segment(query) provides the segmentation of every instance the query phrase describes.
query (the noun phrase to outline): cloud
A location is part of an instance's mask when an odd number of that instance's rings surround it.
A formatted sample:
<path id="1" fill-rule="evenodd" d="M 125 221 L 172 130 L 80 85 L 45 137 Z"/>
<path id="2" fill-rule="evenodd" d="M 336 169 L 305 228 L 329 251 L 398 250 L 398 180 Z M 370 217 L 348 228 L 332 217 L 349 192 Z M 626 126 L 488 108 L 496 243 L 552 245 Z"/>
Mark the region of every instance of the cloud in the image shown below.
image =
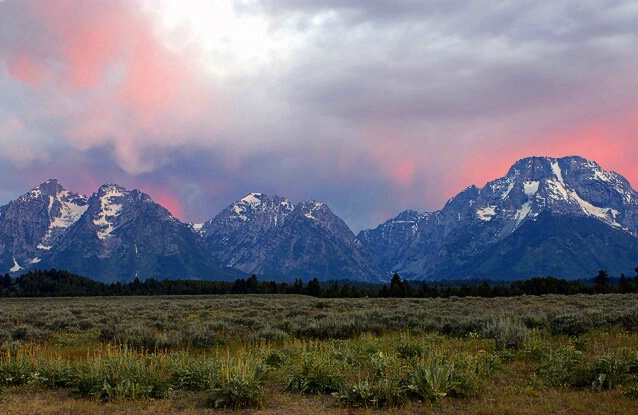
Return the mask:
<path id="1" fill-rule="evenodd" d="M 356 230 L 377 224 L 404 209 L 433 210 L 441 208 L 447 199 L 471 184 L 481 185 L 503 174 L 519 158 L 531 155 L 584 155 L 638 183 L 638 170 L 634 167 L 638 86 L 638 31 L 636 2 L 525 1 L 496 3 L 488 7 L 481 1 L 295 0 L 234 2 L 221 10 L 234 22 L 209 33 L 209 43 L 200 35 L 214 29 L 215 16 L 195 2 L 180 3 L 179 11 L 197 10 L 201 15 L 166 25 L 167 2 L 29 0 L 0 2 L 0 160 L 17 172 L 7 188 L 29 187 L 54 176 L 74 190 L 92 193 L 101 183 L 114 182 L 145 191 L 171 205 L 174 214 L 192 222 L 209 219 L 229 203 L 254 190 L 299 200 L 311 197 L 326 202 Z M 250 28 L 251 36 L 232 39 Z"/>
<path id="2" fill-rule="evenodd" d="M 1 53 L 9 79 L 4 80 L 9 89 L 20 88 L 24 105 L 7 118 L 27 118 L 31 113 L 38 121 L 27 129 L 37 130 L 50 121 L 56 124 L 53 132 L 64 145 L 81 150 L 105 146 L 113 147 L 116 162 L 131 174 L 152 170 L 163 163 L 162 158 L 148 157 L 147 147 L 174 147 L 193 140 L 205 131 L 209 140 L 215 139 L 217 122 L 215 88 L 202 75 L 196 59 L 186 50 L 174 51 L 163 44 L 158 34 L 158 22 L 138 4 L 125 1 L 95 2 L 51 1 L 28 1 L 3 4 L 7 9 L 0 22 L 6 29 L 0 39 Z"/>

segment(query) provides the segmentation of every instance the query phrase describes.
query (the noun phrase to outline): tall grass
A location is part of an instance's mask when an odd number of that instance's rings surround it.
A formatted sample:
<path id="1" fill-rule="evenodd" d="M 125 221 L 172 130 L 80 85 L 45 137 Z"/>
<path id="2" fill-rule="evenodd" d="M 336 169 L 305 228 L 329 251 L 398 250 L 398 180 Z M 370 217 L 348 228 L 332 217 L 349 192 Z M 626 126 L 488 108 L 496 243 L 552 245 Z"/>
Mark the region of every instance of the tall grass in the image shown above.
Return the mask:
<path id="1" fill-rule="evenodd" d="M 5 392 L 25 388 L 31 391 L 54 389 L 65 390 L 71 397 L 113 401 L 172 398 L 184 393 L 198 394 L 203 407 L 241 409 L 267 406 L 272 394 L 323 395 L 345 407 L 390 408 L 422 404 L 440 405 L 454 399 L 478 400 L 512 372 L 531 381 L 520 390 L 586 390 L 594 393 L 619 392 L 631 400 L 638 396 L 638 324 L 634 324 L 638 302 L 636 294 L 561 298 L 557 296 L 509 299 L 379 299 L 319 300 L 303 297 L 231 297 L 141 298 L 8 300 L 0 302 L 0 310 L 6 318 L 0 320 L 0 386 Z"/>

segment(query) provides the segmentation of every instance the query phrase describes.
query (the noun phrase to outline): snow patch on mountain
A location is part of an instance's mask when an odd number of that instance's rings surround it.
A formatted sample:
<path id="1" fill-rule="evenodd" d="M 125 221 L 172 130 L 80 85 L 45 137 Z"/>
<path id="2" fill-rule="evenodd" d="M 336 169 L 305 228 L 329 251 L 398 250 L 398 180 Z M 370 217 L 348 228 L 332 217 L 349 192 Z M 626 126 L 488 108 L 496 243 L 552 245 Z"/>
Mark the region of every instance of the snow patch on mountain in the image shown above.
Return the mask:
<path id="1" fill-rule="evenodd" d="M 14 266 L 8 271 L 13 272 L 17 272 L 24 269 L 24 268 L 19 265 L 14 256 L 13 258 L 13 260 Z"/>
<path id="2" fill-rule="evenodd" d="M 616 217 L 619 213 L 617 210 L 609 208 L 603 208 L 595 206 L 581 198 L 575 191 L 572 191 L 570 195 L 572 199 L 576 200 L 584 212 L 589 215 L 597 217 L 609 223 L 613 226 L 618 227 L 623 227 L 616 222 Z"/>
<path id="3" fill-rule="evenodd" d="M 32 199 L 36 199 L 41 197 L 42 196 L 42 192 L 40 188 L 38 187 L 36 187 L 28 193 L 28 196 Z"/>
<path id="4" fill-rule="evenodd" d="M 246 212 L 246 208 L 243 206 L 239 204 L 235 204 L 232 209 L 232 211 L 236 214 L 238 218 L 244 220 L 244 221 L 248 219 L 249 218 L 245 215 L 243 214 Z"/>
<path id="5" fill-rule="evenodd" d="M 552 160 L 551 167 L 554 174 L 558 180 L 560 184 L 564 185 L 565 184 L 563 179 L 562 172 L 557 160 Z"/>
<path id="6" fill-rule="evenodd" d="M 241 199 L 241 202 L 245 203 L 254 208 L 255 208 L 260 205 L 261 205 L 262 201 L 261 200 L 262 194 L 260 193 L 252 193 Z"/>
<path id="7" fill-rule="evenodd" d="M 65 229 L 73 224 L 86 212 L 88 208 L 88 204 L 80 205 L 74 203 L 70 203 L 65 201 L 61 199 L 57 199 L 61 202 L 60 216 L 56 217 L 51 224 L 51 227 L 63 228 Z"/>
<path id="8" fill-rule="evenodd" d="M 119 216 L 122 210 L 122 204 L 116 203 L 115 199 L 125 196 L 125 193 L 120 190 L 117 186 L 108 186 L 100 198 L 101 209 L 97 216 L 99 217 L 92 222 L 101 229 L 97 233 L 97 235 L 100 240 L 104 240 L 110 236 L 115 229 L 115 226 L 113 220 Z"/>
<path id="9" fill-rule="evenodd" d="M 565 200 L 565 201 L 569 200 L 569 195 L 562 180 L 562 176 L 557 180 L 547 180 L 546 182 L 549 190 L 552 195 L 561 200 Z"/>
<path id="10" fill-rule="evenodd" d="M 508 179 L 508 186 L 505 190 L 501 196 L 501 200 L 505 200 L 509 195 L 514 188 L 515 186 L 515 181 L 513 180 Z"/>
<path id="11" fill-rule="evenodd" d="M 516 224 L 514 228 L 515 229 L 519 226 L 524 219 L 529 215 L 532 209 L 532 206 L 530 201 L 526 201 L 519 210 L 515 213 L 514 218 L 516 220 Z"/>
<path id="12" fill-rule="evenodd" d="M 497 206 L 493 205 L 480 209 L 479 208 L 476 212 L 478 218 L 484 221 L 490 221 L 496 214 L 496 210 Z"/>
<path id="13" fill-rule="evenodd" d="M 312 220 L 319 220 L 314 214 L 318 211 L 322 209 L 325 205 L 319 202 L 316 202 L 311 200 L 303 204 L 302 208 L 308 208 L 308 209 L 305 213 L 304 211 L 304 216 Z"/>
<path id="14" fill-rule="evenodd" d="M 540 183 L 539 181 L 526 181 L 523 183 L 524 187 L 524 193 L 529 197 L 531 197 L 535 195 L 538 191 Z"/>
<path id="15" fill-rule="evenodd" d="M 42 250 L 50 250 L 53 237 L 63 232 L 79 220 L 83 214 L 88 210 L 87 197 L 77 195 L 63 189 L 62 190 L 61 185 L 55 195 L 49 193 L 47 210 L 49 219 L 49 225 L 47 231 L 40 241 L 36 248 Z M 38 193 L 42 194 L 39 185 L 36 192 L 32 191 L 32 194 Z M 45 185 L 53 183 L 50 179 Z"/>

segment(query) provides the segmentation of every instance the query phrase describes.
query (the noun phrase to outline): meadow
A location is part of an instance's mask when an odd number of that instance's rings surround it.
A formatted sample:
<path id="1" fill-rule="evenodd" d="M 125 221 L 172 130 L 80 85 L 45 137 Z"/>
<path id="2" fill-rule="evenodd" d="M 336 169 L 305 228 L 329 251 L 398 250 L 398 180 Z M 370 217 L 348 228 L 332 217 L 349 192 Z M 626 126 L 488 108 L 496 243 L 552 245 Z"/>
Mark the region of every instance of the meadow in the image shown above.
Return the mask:
<path id="1" fill-rule="evenodd" d="M 638 294 L 602 294 L 563 296 L 556 295 L 503 298 L 384 298 L 328 299 L 290 295 L 196 296 L 172 297 L 0 298 L 0 406 L 5 414 L 170 414 L 250 413 L 267 414 L 433 413 L 438 414 L 557 414 L 562 413 L 613 414 L 638 413 Z"/>

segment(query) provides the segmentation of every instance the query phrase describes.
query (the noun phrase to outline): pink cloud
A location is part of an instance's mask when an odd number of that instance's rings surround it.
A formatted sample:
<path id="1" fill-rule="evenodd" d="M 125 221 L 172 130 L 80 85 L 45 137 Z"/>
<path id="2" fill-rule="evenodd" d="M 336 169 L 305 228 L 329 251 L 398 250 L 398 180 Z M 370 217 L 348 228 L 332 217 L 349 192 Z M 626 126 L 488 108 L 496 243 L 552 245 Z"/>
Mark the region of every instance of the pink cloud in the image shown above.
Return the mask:
<path id="1" fill-rule="evenodd" d="M 387 120 L 378 119 L 368 122 L 363 131 L 363 135 L 364 145 L 372 159 L 383 175 L 395 185 L 405 189 L 413 185 L 416 177 L 415 157 L 419 154 L 405 142 L 400 129 L 392 122 Z"/>
<path id="2" fill-rule="evenodd" d="M 87 88 L 97 85 L 103 78 L 105 69 L 122 58 L 128 48 L 128 42 L 136 37 L 136 33 L 149 25 L 148 21 L 132 3 L 118 0 L 106 2 L 81 2 L 65 0 L 54 1 L 28 1 L 33 21 L 44 29 L 45 39 L 41 39 L 49 55 L 66 66 L 57 76 L 70 88 Z M 37 58 L 48 58 L 40 54 Z M 50 70 L 55 70 L 55 66 L 51 65 Z"/>
<path id="3" fill-rule="evenodd" d="M 144 151 L 150 146 L 159 149 L 174 148 L 206 133 L 206 140 L 212 140 L 222 117 L 217 115 L 216 98 L 193 50 L 170 48 L 161 36 L 159 17 L 142 8 L 141 3 L 117 0 L 105 2 L 51 1 L 25 1 L 29 13 L 24 25 L 33 29 L 28 42 L 1 52 L 10 76 L 31 85 L 33 95 L 38 97 L 38 106 L 32 110 L 55 120 L 59 130 L 51 133 L 62 137 L 74 147 L 83 150 L 98 146 L 111 146 L 120 166 L 132 173 L 150 171 L 163 161 L 161 156 L 151 156 Z"/>
<path id="4" fill-rule="evenodd" d="M 150 183 L 146 183 L 141 190 L 143 192 L 149 194 L 154 201 L 155 202 L 161 205 L 169 211 L 175 218 L 181 219 L 183 214 L 182 206 L 178 198 L 172 195 L 164 189 L 160 188 L 157 184 Z"/>
<path id="5" fill-rule="evenodd" d="M 632 109 L 612 116 L 602 116 L 579 125 L 560 125 L 547 132 L 541 133 L 537 132 L 525 137 L 515 137 L 508 140 L 497 140 L 482 151 L 472 151 L 461 171 L 456 177 L 452 185 L 461 188 L 473 183 L 479 186 L 504 175 L 515 161 L 528 156 L 541 156 L 560 157 L 574 155 L 581 156 L 599 163 L 603 169 L 616 171 L 626 177 L 634 187 L 638 186 L 638 167 L 635 162 L 635 156 L 638 152 L 638 111 Z"/>
<path id="6" fill-rule="evenodd" d="M 8 58 L 6 64 L 7 72 L 13 77 L 23 82 L 31 84 L 35 84 L 39 83 L 46 69 L 33 60 L 28 55 L 19 53 Z"/>

